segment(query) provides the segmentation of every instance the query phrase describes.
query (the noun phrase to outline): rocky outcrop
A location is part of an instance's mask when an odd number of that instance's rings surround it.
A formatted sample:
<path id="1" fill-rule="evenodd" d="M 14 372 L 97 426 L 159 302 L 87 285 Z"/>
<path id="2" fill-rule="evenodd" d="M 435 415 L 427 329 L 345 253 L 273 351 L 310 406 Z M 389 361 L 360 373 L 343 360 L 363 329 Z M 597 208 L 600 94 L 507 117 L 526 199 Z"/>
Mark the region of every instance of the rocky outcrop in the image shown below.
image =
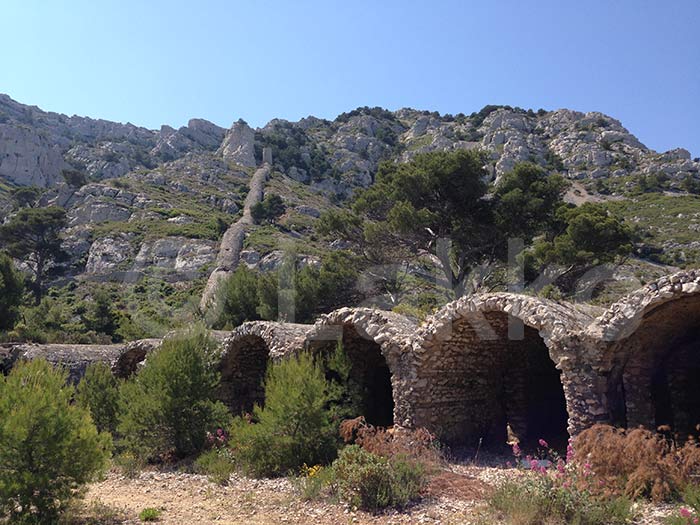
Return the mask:
<path id="1" fill-rule="evenodd" d="M 68 167 L 63 158 L 60 149 L 30 127 L 24 127 L 0 124 L 0 177 L 4 177 L 12 183 L 21 186 L 34 186 L 43 188 L 55 185 L 62 180 L 61 174 L 62 170 Z"/>
<path id="2" fill-rule="evenodd" d="M 205 266 L 212 262 L 216 256 L 215 242 L 199 239 L 192 239 L 181 237 L 168 237 L 151 241 L 144 242 L 135 258 L 134 269 L 138 270 L 155 269 L 169 269 L 184 274 L 195 275 Z"/>
<path id="3" fill-rule="evenodd" d="M 132 235 L 124 234 L 100 239 L 92 243 L 89 249 L 85 272 L 92 275 L 107 274 L 117 270 L 120 266 L 132 256 Z"/>
<path id="4" fill-rule="evenodd" d="M 225 137 L 217 153 L 223 156 L 224 160 L 231 163 L 246 167 L 254 167 L 256 164 L 255 160 L 254 141 L 254 131 L 242 120 L 237 120 L 226 133 Z"/>

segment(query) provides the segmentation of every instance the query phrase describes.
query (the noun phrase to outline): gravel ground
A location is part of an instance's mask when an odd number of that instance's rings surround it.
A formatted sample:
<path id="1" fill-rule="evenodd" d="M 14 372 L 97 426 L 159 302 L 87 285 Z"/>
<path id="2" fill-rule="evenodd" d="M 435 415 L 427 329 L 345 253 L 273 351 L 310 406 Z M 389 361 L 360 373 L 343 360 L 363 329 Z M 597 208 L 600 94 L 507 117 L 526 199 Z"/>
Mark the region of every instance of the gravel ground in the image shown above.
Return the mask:
<path id="1" fill-rule="evenodd" d="M 89 486 L 81 519 L 76 519 L 75 524 L 104 524 L 115 525 L 140 523 L 138 513 L 151 506 L 161 511 L 159 523 L 176 525 L 187 524 L 267 525 L 296 524 L 332 525 L 361 524 L 385 525 L 396 524 L 495 525 L 492 517 L 486 517 L 484 498 L 495 483 L 518 474 L 514 469 L 503 468 L 487 458 L 481 466 L 456 462 L 448 465 L 446 471 L 437 476 L 421 502 L 401 511 L 390 511 L 377 515 L 350 509 L 347 505 L 329 501 L 302 501 L 291 483 L 286 479 L 251 479 L 234 475 L 226 487 L 209 482 L 205 476 L 176 472 L 144 471 L 135 479 L 126 478 L 117 471 L 111 471 L 104 480 Z M 640 505 L 636 525 L 663 525 L 664 519 L 674 510 L 672 506 Z"/>

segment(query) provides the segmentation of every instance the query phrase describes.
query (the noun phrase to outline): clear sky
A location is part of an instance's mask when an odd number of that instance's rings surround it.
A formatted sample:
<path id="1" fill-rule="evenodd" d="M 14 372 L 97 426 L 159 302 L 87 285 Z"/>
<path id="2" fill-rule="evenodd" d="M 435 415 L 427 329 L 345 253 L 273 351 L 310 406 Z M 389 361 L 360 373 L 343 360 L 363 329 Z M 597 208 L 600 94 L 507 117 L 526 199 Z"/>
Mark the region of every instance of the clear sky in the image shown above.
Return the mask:
<path id="1" fill-rule="evenodd" d="M 177 0 L 0 0 L 0 90 L 21 102 L 64 113 L 92 116 L 157 128 L 164 123 L 179 127 L 192 117 L 201 117 L 227 127 L 240 117 L 257 127 L 276 117 L 294 120 L 311 114 L 328 119 L 359 106 L 410 107 L 453 113 L 475 111 L 487 104 L 506 104 L 528 108 L 597 110 L 617 118 L 644 143 L 659 151 L 681 146 L 700 157 L 700 0 L 640 0 L 446 1 L 380 0 L 369 1 Z"/>

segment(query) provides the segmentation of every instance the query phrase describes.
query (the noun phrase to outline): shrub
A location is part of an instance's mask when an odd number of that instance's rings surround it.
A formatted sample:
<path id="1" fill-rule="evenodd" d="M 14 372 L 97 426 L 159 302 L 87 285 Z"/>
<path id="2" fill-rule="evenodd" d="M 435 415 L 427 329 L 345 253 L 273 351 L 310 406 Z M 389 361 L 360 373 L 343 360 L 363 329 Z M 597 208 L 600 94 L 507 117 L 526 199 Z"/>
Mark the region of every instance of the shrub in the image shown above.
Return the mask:
<path id="1" fill-rule="evenodd" d="M 229 448 L 213 448 L 203 453 L 195 462 L 195 472 L 207 475 L 211 482 L 221 485 L 227 484 L 231 475 L 236 468 Z"/>
<path id="2" fill-rule="evenodd" d="M 146 522 L 151 522 L 158 521 L 161 514 L 161 511 L 155 508 L 148 507 L 142 510 L 139 514 L 139 520 Z"/>
<path id="3" fill-rule="evenodd" d="M 67 374 L 63 371 L 54 369 L 45 360 L 18 363 L 9 376 L 0 379 L 0 514 L 9 515 L 11 523 L 53 523 L 80 486 L 89 481 L 107 465 L 111 443 L 109 435 L 98 433 L 88 411 L 79 405 L 71 404 L 74 388 L 66 384 Z"/>
<path id="4" fill-rule="evenodd" d="M 424 428 L 420 428 L 413 430 L 403 430 L 396 432 L 392 429 L 377 428 L 366 423 L 365 418 L 361 417 L 344 421 L 340 426 L 340 435 L 346 443 L 354 443 L 371 453 L 386 457 L 402 456 L 418 462 L 428 469 L 434 468 L 444 463 L 445 459 L 439 443 L 436 437 Z"/>
<path id="5" fill-rule="evenodd" d="M 104 363 L 92 363 L 87 368 L 84 376 L 78 385 L 76 392 L 76 401 L 82 406 L 90 411 L 93 421 L 100 432 L 106 431 L 115 434 L 118 422 L 120 405 L 119 381 L 114 375 L 108 365 Z"/>
<path id="6" fill-rule="evenodd" d="M 516 463 L 523 472 L 517 479 L 510 479 L 498 486 L 489 500 L 490 509 L 507 523 L 515 525 L 539 525 L 543 523 L 573 523 L 581 525 L 621 525 L 629 522 L 633 516 L 631 501 L 625 497 L 607 494 L 600 491 L 601 481 L 585 462 L 580 469 L 572 445 L 568 447 L 566 461 L 558 456 L 556 452 L 549 450 L 546 442 L 540 439 L 540 445 L 544 448 L 540 457 L 522 457 L 518 445 L 513 446 Z"/>
<path id="7" fill-rule="evenodd" d="M 308 354 L 302 354 L 271 365 L 268 369 L 265 381 L 265 407 L 254 406 L 253 422 L 241 417 L 237 418 L 231 428 L 230 441 L 236 460 L 246 472 L 258 476 L 282 475 L 297 470 L 304 464 L 325 464 L 333 459 L 337 451 L 336 429 L 333 425 L 327 405 L 329 386 L 321 369 Z"/>
<path id="8" fill-rule="evenodd" d="M 215 327 L 221 328 L 225 327 L 232 328 L 246 321 L 259 319 L 256 309 L 258 304 L 258 278 L 256 273 L 241 264 L 232 275 L 221 283 L 217 291 L 218 318 L 215 323 Z"/>
<path id="9" fill-rule="evenodd" d="M 305 464 L 301 467 L 299 476 L 290 480 L 299 494 L 302 500 L 306 501 L 318 499 L 327 487 L 333 487 L 335 484 L 334 469 L 320 465 L 309 467 Z"/>
<path id="10" fill-rule="evenodd" d="M 682 495 L 682 500 L 685 505 L 679 509 L 678 514 L 669 516 L 665 522 L 669 525 L 697 525 L 700 521 L 700 486 L 696 485 L 688 485 L 685 489 Z"/>
<path id="11" fill-rule="evenodd" d="M 24 288 L 22 276 L 14 269 L 14 265 L 11 259 L 0 251 L 0 330 L 11 329 L 14 325 L 19 315 L 19 306 L 21 305 Z"/>
<path id="12" fill-rule="evenodd" d="M 337 484 L 340 497 L 346 500 L 354 506 L 367 510 L 374 511 L 391 506 L 400 507 L 417 498 L 426 481 L 425 470 L 421 465 L 401 456 L 387 458 L 373 454 L 356 445 L 349 445 L 341 451 L 338 458 L 333 464 L 334 477 Z"/>
<path id="13" fill-rule="evenodd" d="M 201 451 L 206 443 L 206 436 L 209 429 L 226 426 L 230 420 L 229 412 L 223 404 L 214 400 L 214 393 L 219 381 L 219 375 L 215 368 L 212 357 L 216 344 L 204 330 L 199 328 L 165 340 L 160 349 L 150 355 L 142 370 L 122 387 L 123 415 L 118 426 L 118 431 L 123 437 L 122 443 L 126 449 L 143 458 L 156 459 L 170 453 L 183 457 Z"/>
<path id="14" fill-rule="evenodd" d="M 677 498 L 683 491 L 700 473 L 700 447 L 691 441 L 680 447 L 658 434 L 641 428 L 626 431 L 605 425 L 596 425 L 580 433 L 575 442 L 578 456 L 586 459 L 584 464 L 578 463 L 578 469 L 589 468 L 600 479 L 606 493 L 626 496 L 632 498 L 646 497 L 656 501 L 667 501 Z"/>

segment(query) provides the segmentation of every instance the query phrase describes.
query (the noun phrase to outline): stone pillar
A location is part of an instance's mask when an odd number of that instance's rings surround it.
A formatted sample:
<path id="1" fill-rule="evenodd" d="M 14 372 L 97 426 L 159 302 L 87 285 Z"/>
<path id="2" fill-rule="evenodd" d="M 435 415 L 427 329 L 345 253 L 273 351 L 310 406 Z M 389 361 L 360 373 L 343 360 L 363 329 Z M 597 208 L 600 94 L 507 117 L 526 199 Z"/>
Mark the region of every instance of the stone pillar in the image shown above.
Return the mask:
<path id="1" fill-rule="evenodd" d="M 269 147 L 264 147 L 263 150 L 262 159 L 262 163 L 265 164 L 272 166 L 272 149 Z"/>

